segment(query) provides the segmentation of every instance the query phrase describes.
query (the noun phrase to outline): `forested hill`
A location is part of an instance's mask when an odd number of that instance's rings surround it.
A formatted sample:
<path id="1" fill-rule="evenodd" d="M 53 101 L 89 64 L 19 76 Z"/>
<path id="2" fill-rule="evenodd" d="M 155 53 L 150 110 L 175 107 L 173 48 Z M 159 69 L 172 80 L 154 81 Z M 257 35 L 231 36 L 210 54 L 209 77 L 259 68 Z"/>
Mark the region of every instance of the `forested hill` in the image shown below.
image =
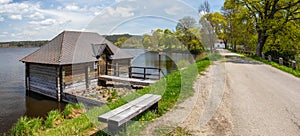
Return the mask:
<path id="1" fill-rule="evenodd" d="M 20 41 L 4 42 L 0 42 L 0 48 L 16 48 L 21 47 L 26 48 L 37 47 L 41 47 L 43 45 L 48 43 L 50 41 L 46 40 L 42 40 L 44 41 Z M 125 37 L 129 39 L 130 38 L 134 36 L 135 37 L 136 37 L 135 35 L 125 34 L 120 34 L 116 35 L 106 35 L 104 36 L 105 38 L 113 43 L 119 42 L 118 41 L 119 39 L 123 37 L 123 38 Z"/>
<path id="2" fill-rule="evenodd" d="M 120 38 L 127 38 L 128 39 L 132 37 L 139 37 L 139 36 L 135 35 L 125 34 L 119 34 L 115 35 L 105 35 L 105 38 L 111 42 L 114 43 L 118 42 Z M 140 38 L 141 37 L 143 36 L 140 36 Z"/>
<path id="3" fill-rule="evenodd" d="M 50 41 L 45 40 L 43 41 L 21 41 L 5 42 L 0 42 L 0 48 L 16 48 L 21 47 L 25 48 L 40 47 L 45 44 L 49 42 Z"/>

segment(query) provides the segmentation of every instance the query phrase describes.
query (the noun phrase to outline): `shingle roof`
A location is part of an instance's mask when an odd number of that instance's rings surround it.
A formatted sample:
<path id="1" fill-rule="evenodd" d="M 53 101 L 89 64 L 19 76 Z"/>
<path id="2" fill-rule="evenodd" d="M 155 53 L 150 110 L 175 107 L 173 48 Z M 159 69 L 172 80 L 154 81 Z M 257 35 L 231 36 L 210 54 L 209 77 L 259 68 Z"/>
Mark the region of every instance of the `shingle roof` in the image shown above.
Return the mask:
<path id="1" fill-rule="evenodd" d="M 113 54 L 110 59 L 130 59 L 134 57 L 126 52 L 122 50 L 107 40 L 102 36 L 97 33 L 87 32 L 64 31 L 57 36 L 47 44 L 46 44 L 36 51 L 20 60 L 20 61 L 24 62 L 28 62 L 48 64 L 63 65 L 68 64 L 72 64 L 88 62 L 97 61 L 94 53 L 93 52 L 92 45 L 99 44 L 106 44 Z"/>

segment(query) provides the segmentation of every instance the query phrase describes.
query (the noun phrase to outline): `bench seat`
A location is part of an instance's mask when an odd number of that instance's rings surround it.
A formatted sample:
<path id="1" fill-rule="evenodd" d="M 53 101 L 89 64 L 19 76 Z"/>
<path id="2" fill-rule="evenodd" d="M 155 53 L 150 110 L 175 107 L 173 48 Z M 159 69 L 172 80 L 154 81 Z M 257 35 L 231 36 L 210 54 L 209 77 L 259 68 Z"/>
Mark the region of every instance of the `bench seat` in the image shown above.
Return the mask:
<path id="1" fill-rule="evenodd" d="M 98 117 L 98 121 L 106 123 L 108 123 L 108 130 L 113 133 L 120 130 L 120 129 L 124 129 L 125 126 L 126 128 L 126 122 L 130 120 L 141 113 L 148 109 L 154 110 L 157 109 L 158 105 L 158 101 L 161 99 L 161 95 L 147 94 L 144 95 L 128 103 L 117 108 L 102 115 Z"/>

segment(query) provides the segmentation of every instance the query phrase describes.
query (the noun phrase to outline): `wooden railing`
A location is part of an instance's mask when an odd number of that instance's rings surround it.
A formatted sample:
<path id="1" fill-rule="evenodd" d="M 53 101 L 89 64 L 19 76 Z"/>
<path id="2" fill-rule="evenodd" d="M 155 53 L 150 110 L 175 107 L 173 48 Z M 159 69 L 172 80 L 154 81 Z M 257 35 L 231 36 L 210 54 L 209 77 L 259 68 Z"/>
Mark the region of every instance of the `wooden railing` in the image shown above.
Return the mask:
<path id="1" fill-rule="evenodd" d="M 125 75 L 129 77 L 130 78 L 147 79 L 152 79 L 156 80 L 161 78 L 161 72 L 164 77 L 165 75 L 161 69 L 160 68 L 150 67 L 145 67 L 133 66 L 117 65 L 119 64 L 115 65 L 110 64 L 108 69 L 108 75 L 119 76 L 123 76 Z"/>
<path id="2" fill-rule="evenodd" d="M 153 79 L 157 80 L 160 79 L 161 75 L 160 76 L 161 70 L 160 68 L 148 67 L 140 67 L 132 66 L 130 67 L 129 68 L 129 78 L 137 78 L 146 80 L 147 79 Z M 154 73 L 148 73 L 148 70 L 157 71 Z M 139 70 L 144 72 L 134 72 L 134 70 Z"/>

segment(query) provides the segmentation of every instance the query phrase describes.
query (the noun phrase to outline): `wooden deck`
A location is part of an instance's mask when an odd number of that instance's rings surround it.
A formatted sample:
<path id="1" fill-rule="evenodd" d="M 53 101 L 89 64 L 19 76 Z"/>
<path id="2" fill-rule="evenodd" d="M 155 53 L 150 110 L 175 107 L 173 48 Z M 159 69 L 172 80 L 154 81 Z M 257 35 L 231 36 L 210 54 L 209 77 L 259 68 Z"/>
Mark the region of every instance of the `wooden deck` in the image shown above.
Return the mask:
<path id="1" fill-rule="evenodd" d="M 99 80 L 106 81 L 110 81 L 123 82 L 127 82 L 131 84 L 140 85 L 145 85 L 147 86 L 156 82 L 158 80 L 154 80 L 146 79 L 147 80 L 134 78 L 121 77 L 113 76 L 105 75 L 101 75 L 100 77 L 99 75 Z"/>

